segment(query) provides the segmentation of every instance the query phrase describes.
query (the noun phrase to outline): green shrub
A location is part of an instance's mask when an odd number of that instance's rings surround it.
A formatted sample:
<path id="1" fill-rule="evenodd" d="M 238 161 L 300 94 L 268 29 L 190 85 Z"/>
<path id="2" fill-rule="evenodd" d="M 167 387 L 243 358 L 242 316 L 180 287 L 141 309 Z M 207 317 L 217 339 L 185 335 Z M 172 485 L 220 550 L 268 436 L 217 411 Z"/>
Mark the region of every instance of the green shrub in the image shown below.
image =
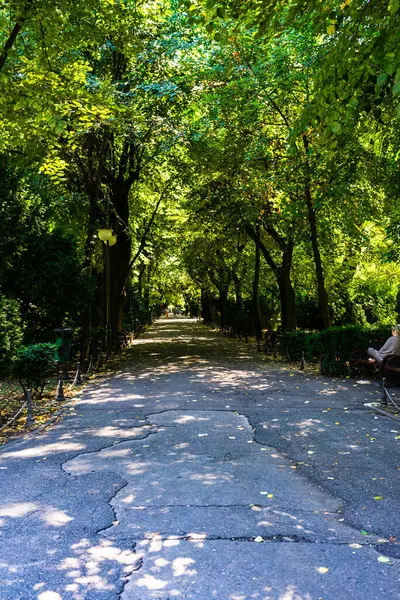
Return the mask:
<path id="1" fill-rule="evenodd" d="M 32 233 L 24 237 L 24 249 L 15 256 L 12 264 L 3 275 L 3 290 L 10 296 L 19 300 L 24 309 L 22 313 L 25 344 L 45 342 L 52 337 L 54 329 L 67 322 L 74 327 L 80 322 L 94 291 L 94 280 L 86 276 L 82 270 L 81 259 L 75 238 L 57 229 L 50 232 Z"/>
<path id="2" fill-rule="evenodd" d="M 280 343 L 281 353 L 293 361 L 299 361 L 301 357 L 304 351 L 306 361 L 311 362 L 315 360 L 319 355 L 319 334 L 318 332 L 303 330 L 297 330 L 299 331 L 287 332 L 283 332 Z"/>
<path id="3" fill-rule="evenodd" d="M 0 374 L 4 375 L 8 370 L 16 349 L 22 338 L 22 334 L 20 318 L 19 304 L 14 300 L 6 298 L 5 296 L 0 294 Z"/>
<path id="4" fill-rule="evenodd" d="M 300 330 L 293 332 L 283 332 L 281 340 L 281 354 L 295 361 L 299 361 L 304 350 L 306 361 L 311 362 L 320 360 L 322 373 L 326 375 L 334 375 L 339 376 L 347 374 L 348 370 L 347 363 L 353 351 L 357 349 L 366 349 L 376 340 L 385 341 L 391 334 L 390 328 L 386 325 L 363 326 L 359 325 L 349 325 L 340 327 L 334 327 L 318 332 L 312 332 Z"/>
<path id="5" fill-rule="evenodd" d="M 41 397 L 47 379 L 55 373 L 55 364 L 54 359 L 55 349 L 55 345 L 50 343 L 42 343 L 20 347 L 17 349 L 13 364 L 13 375 L 18 378 L 24 391 L 31 388 Z"/>

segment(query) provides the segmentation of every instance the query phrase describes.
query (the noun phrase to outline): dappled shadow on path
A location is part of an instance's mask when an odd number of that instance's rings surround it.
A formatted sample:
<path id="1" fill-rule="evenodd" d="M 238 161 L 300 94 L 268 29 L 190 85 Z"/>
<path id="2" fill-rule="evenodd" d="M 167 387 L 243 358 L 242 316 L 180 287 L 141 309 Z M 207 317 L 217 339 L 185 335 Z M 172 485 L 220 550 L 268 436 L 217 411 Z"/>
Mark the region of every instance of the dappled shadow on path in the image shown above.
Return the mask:
<path id="1" fill-rule="evenodd" d="M 132 600 L 137 598 L 243 600 L 257 599 L 306 600 L 320 596 L 321 578 L 340 564 L 342 577 L 354 583 L 362 563 L 365 575 L 360 599 L 374 583 L 389 597 L 393 597 L 393 578 L 386 576 L 360 530 L 366 528 L 364 505 L 372 515 L 374 509 L 365 495 L 383 494 L 381 514 L 387 514 L 386 497 L 390 498 L 392 512 L 400 508 L 389 479 L 378 479 L 375 472 L 380 461 L 394 470 L 397 457 L 387 451 L 387 439 L 371 426 L 371 416 L 358 411 L 363 401 L 377 394 L 373 387 L 344 380 L 312 378 L 264 363 L 253 347 L 224 337 L 189 319 L 160 321 L 126 351 L 120 370 L 111 377 L 102 377 L 79 396 L 61 423 L 38 436 L 5 447 L 0 453 L 0 597 L 47 600 Z M 345 526 L 342 502 L 352 503 L 364 520 L 357 530 Z M 342 597 L 338 578 L 324 580 L 326 598 Z M 370 528 L 368 543 L 377 543 L 378 537 Z M 359 497 L 351 499 L 350 486 Z"/>

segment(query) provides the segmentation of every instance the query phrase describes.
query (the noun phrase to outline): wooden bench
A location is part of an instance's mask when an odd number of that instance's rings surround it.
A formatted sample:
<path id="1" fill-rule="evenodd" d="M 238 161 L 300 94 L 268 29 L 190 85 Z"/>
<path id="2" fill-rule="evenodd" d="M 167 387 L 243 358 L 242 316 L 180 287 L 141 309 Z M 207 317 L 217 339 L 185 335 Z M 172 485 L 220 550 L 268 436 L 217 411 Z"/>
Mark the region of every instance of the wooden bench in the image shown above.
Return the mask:
<path id="1" fill-rule="evenodd" d="M 382 369 L 386 361 L 386 360 L 381 363 L 372 362 L 368 359 L 371 358 L 368 354 L 367 350 L 365 349 L 356 349 L 353 351 L 349 360 L 350 374 L 351 376 L 355 376 L 360 375 L 366 372 L 372 372 L 379 373 Z M 383 345 L 385 341 L 383 340 L 371 340 L 369 343 L 369 347 L 379 350 Z"/>
<path id="2" fill-rule="evenodd" d="M 373 362 L 369 360 L 370 357 L 365 349 L 354 350 L 349 361 L 351 375 L 360 374 L 360 371 L 366 371 L 373 372 L 381 377 L 381 381 L 384 377 L 389 383 L 394 383 L 396 386 L 400 381 L 400 355 L 391 355 L 385 358 L 381 363 Z M 370 347 L 379 346 L 380 347 L 384 344 L 379 340 L 374 342 L 371 342 Z"/>
<path id="3" fill-rule="evenodd" d="M 384 363 L 383 371 L 383 375 L 388 382 L 393 384 L 398 385 L 400 381 L 400 355 L 392 355 L 387 358 Z"/>

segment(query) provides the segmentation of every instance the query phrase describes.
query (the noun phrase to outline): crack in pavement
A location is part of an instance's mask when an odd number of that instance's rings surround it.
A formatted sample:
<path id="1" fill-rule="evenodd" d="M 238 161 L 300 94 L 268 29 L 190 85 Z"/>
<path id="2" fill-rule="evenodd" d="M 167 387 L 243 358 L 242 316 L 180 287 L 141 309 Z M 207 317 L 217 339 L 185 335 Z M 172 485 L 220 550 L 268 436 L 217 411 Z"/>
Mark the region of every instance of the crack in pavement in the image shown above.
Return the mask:
<path id="1" fill-rule="evenodd" d="M 196 533 L 183 535 L 175 534 L 158 533 L 157 535 L 137 538 L 131 538 L 135 545 L 141 542 L 154 540 L 158 542 L 181 541 L 185 541 L 193 543 L 198 542 L 205 543 L 213 541 L 228 541 L 237 542 L 260 543 L 289 543 L 320 544 L 327 544 L 335 546 L 351 546 L 351 542 L 347 541 L 321 537 L 317 539 L 308 538 L 304 536 L 277 534 L 263 535 L 259 534 L 251 536 L 225 536 L 209 535 L 205 536 Z M 363 543 L 357 542 L 357 546 L 375 549 L 379 546 L 380 549 L 384 544 L 376 542 L 369 543 L 365 542 Z M 255 538 L 263 538 L 258 540 Z"/>
<path id="2" fill-rule="evenodd" d="M 119 489 L 116 489 L 114 494 L 111 494 L 106 500 L 110 507 L 112 511 L 114 518 L 110 525 L 108 525 L 97 530 L 95 532 L 96 535 L 99 535 L 106 531 L 114 526 L 114 522 L 118 521 L 117 520 L 117 515 L 115 510 L 111 503 L 118 493 L 122 491 L 129 483 L 127 480 L 123 480 L 124 482 Z"/>
<path id="3" fill-rule="evenodd" d="M 159 427 L 152 424 L 148 426 L 153 428 L 153 430 L 148 432 L 144 435 L 139 437 L 131 438 L 115 441 L 113 443 L 92 451 L 78 452 L 61 463 L 60 462 L 60 466 L 66 475 L 73 477 L 79 477 L 85 475 L 74 475 L 73 473 L 66 471 L 65 466 L 70 462 L 74 461 L 76 458 L 86 456 L 92 455 L 100 453 L 105 450 L 110 449 L 120 444 L 133 442 L 134 441 L 139 441 L 147 439 L 151 435 L 156 435 L 159 431 Z M 115 473 L 112 470 L 108 472 Z M 138 427 L 139 430 L 142 427 Z"/>
<path id="4" fill-rule="evenodd" d="M 129 583 L 132 574 L 140 570 L 143 566 L 143 557 L 138 557 L 136 564 L 131 566 L 129 571 L 123 579 L 120 588 L 117 592 L 116 600 L 121 600 L 127 584 Z M 132 550 L 135 555 L 136 553 L 136 542 L 132 546 Z"/>

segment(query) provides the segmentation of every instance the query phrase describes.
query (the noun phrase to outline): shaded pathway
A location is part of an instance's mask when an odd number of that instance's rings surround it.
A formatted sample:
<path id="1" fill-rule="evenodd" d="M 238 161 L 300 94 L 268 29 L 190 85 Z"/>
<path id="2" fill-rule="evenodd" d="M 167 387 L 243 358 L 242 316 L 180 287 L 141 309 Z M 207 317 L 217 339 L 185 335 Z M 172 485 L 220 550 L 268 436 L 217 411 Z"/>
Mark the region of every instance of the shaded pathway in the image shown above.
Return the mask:
<path id="1" fill-rule="evenodd" d="M 368 413 L 361 405 L 377 396 L 375 387 L 348 380 L 308 379 L 302 375 L 269 367 L 245 345 L 220 337 L 192 320 L 161 320 L 127 352 L 122 371 L 89 387 L 75 403 L 70 415 L 45 434 L 7 445 L 0 452 L 0 599 L 77 600 L 83 599 L 132 600 L 164 599 L 223 600 L 278 599 L 283 600 L 397 598 L 400 594 L 399 547 L 399 457 L 397 453 L 399 432 L 394 421 Z"/>

